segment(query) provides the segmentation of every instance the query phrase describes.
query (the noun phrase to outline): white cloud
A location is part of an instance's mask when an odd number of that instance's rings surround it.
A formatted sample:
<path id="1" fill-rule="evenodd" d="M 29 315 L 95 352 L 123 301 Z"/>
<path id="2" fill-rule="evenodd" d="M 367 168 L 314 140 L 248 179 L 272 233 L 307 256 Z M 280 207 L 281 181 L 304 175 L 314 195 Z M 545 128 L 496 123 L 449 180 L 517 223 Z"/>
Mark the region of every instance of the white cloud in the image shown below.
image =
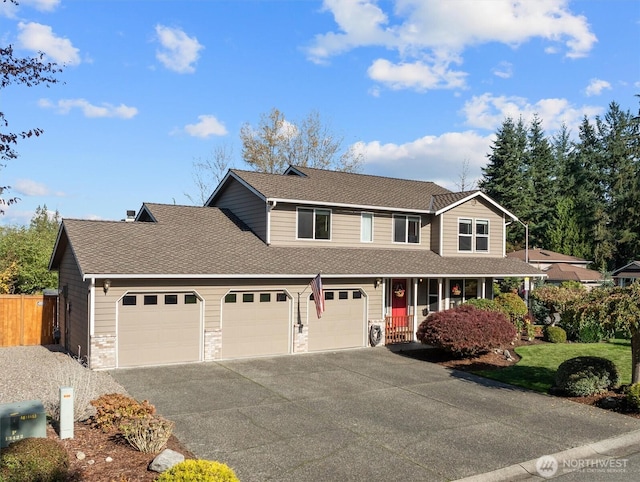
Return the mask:
<path id="1" fill-rule="evenodd" d="M 195 124 L 189 124 L 184 127 L 184 131 L 189 135 L 194 137 L 205 138 L 213 136 L 225 136 L 228 132 L 224 124 L 217 120 L 215 116 L 209 115 L 200 115 L 198 118 L 199 122 Z"/>
<path id="2" fill-rule="evenodd" d="M 107 103 L 97 106 L 90 103 L 87 100 L 79 98 L 80 99 L 61 99 L 56 104 L 46 99 L 40 99 L 38 103 L 40 107 L 47 108 L 56 108 L 59 113 L 64 114 L 68 114 L 72 109 L 77 108 L 81 110 L 85 117 L 94 118 L 115 118 L 130 119 L 137 115 L 138 109 L 134 107 L 130 107 L 123 104 L 116 106 Z"/>
<path id="3" fill-rule="evenodd" d="M 589 85 L 585 88 L 585 94 L 590 97 L 591 96 L 596 96 L 601 94 L 603 90 L 611 90 L 611 84 L 607 81 L 600 79 L 595 78 L 590 81 Z"/>
<path id="4" fill-rule="evenodd" d="M 397 53 L 399 60 L 397 66 L 389 82 L 391 88 L 412 88 L 425 89 L 424 82 L 431 86 L 433 81 L 418 82 L 409 80 L 420 68 L 433 76 L 435 68 L 441 78 L 455 80 L 436 85 L 454 87 L 465 73 L 448 70 L 451 63 L 460 63 L 462 53 L 467 47 L 497 42 L 516 47 L 535 38 L 545 39 L 555 50 L 562 46 L 567 57 L 574 58 L 586 56 L 597 40 L 584 16 L 573 14 L 568 7 L 568 0 L 548 0 L 528 1 L 496 0 L 488 1 L 466 0 L 449 1 L 435 0 L 395 0 L 391 17 L 373 0 L 324 0 L 324 10 L 332 13 L 338 28 L 334 31 L 316 35 L 307 51 L 308 59 L 322 64 L 331 57 L 359 47 L 384 47 Z M 393 65 L 389 60 L 378 59 L 369 69 L 370 76 L 378 73 L 381 68 Z M 509 73 L 501 68 L 495 75 Z"/>
<path id="5" fill-rule="evenodd" d="M 505 79 L 511 78 L 513 75 L 513 66 L 510 62 L 502 61 L 491 72 L 496 76 Z"/>
<path id="6" fill-rule="evenodd" d="M 69 39 L 58 37 L 54 34 L 52 28 L 49 26 L 33 22 L 27 23 L 19 22 L 18 27 L 19 31 L 18 40 L 21 47 L 34 51 L 39 51 L 43 52 L 54 61 L 66 65 L 77 65 L 81 62 L 78 49 L 74 47 Z"/>
<path id="7" fill-rule="evenodd" d="M 448 64 L 432 65 L 428 65 L 421 61 L 413 63 L 406 63 L 394 64 L 385 59 L 378 59 L 368 68 L 368 73 L 370 78 L 386 85 L 395 90 L 410 88 L 419 91 L 423 91 L 441 88 L 464 88 L 466 73 L 458 71 L 448 70 Z"/>
<path id="8" fill-rule="evenodd" d="M 61 192 L 53 192 L 44 184 L 33 180 L 27 179 L 18 179 L 12 186 L 12 190 L 22 196 L 47 196 L 51 195 L 61 197 L 65 194 Z"/>
<path id="9" fill-rule="evenodd" d="M 467 185 L 481 177 L 481 167 L 486 166 L 486 155 L 489 151 L 494 135 L 482 136 L 472 130 L 464 132 L 450 132 L 437 136 L 426 136 L 404 144 L 397 144 L 391 143 L 383 144 L 378 141 L 356 143 L 354 148 L 358 152 L 364 154 L 366 171 L 381 175 L 426 180 L 435 182 L 449 189 L 456 190 L 464 167 L 464 162 L 468 162 L 468 172 Z"/>
<path id="10" fill-rule="evenodd" d="M 56 9 L 60 3 L 60 0 L 20 0 L 20 4 L 26 6 L 31 6 L 37 10 L 42 11 L 48 12 L 52 11 Z"/>
<path id="11" fill-rule="evenodd" d="M 571 130 L 576 130 L 585 115 L 590 118 L 602 113 L 602 107 L 585 105 L 580 107 L 571 105 L 568 100 L 559 98 L 541 99 L 532 104 L 525 98 L 514 96 L 496 96 L 486 93 L 479 96 L 475 96 L 464 104 L 462 111 L 466 119 L 465 124 L 473 127 L 495 131 L 503 122 L 507 116 L 517 121 L 521 116 L 526 124 L 537 114 L 548 134 L 557 130 L 564 124 Z"/>
<path id="12" fill-rule="evenodd" d="M 155 26 L 158 41 L 162 48 L 156 52 L 156 58 L 168 69 L 180 73 L 191 73 L 195 72 L 194 63 L 199 59 L 199 52 L 205 47 L 198 42 L 197 37 L 189 37 L 181 30 L 160 25 Z"/>

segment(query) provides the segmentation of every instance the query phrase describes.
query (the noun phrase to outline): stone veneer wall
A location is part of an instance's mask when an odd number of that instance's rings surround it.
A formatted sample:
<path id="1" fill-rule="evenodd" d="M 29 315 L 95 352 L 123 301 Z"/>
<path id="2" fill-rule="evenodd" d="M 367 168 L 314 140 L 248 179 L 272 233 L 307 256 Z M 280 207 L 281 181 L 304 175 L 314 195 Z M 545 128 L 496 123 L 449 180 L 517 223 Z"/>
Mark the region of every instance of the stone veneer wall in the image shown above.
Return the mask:
<path id="1" fill-rule="evenodd" d="M 308 352 L 308 325 L 302 325 L 302 330 L 300 330 L 300 325 L 295 324 L 293 328 L 294 330 L 293 353 L 301 353 Z"/>
<path id="2" fill-rule="evenodd" d="M 376 346 L 385 346 L 385 337 L 386 333 L 385 331 L 386 327 L 386 323 L 384 319 L 381 320 L 368 320 L 367 335 L 367 346 L 372 346 L 370 336 L 371 330 L 371 326 L 375 325 L 379 326 L 381 330 L 381 334 L 382 334 L 380 343 Z"/>
<path id="3" fill-rule="evenodd" d="M 213 361 L 219 359 L 221 355 L 222 333 L 220 329 L 210 331 L 205 331 L 204 336 L 204 361 Z"/>
<path id="4" fill-rule="evenodd" d="M 116 339 L 115 335 L 101 335 L 91 337 L 91 350 L 90 359 L 88 360 L 89 368 L 94 369 L 108 369 L 115 368 L 116 364 Z"/>

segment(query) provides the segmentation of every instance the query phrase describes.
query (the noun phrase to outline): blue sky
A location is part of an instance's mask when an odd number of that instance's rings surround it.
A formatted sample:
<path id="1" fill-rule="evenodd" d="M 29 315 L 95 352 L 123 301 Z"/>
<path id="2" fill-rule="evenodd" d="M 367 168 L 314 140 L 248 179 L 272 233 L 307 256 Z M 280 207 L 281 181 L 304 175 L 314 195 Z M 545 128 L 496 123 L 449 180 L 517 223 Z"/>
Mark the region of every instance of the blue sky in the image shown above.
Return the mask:
<path id="1" fill-rule="evenodd" d="M 143 202 L 191 204 L 185 193 L 196 196 L 193 162 L 209 158 L 217 145 L 233 148 L 233 167 L 244 169 L 238 133 L 245 122 L 257 126 L 261 115 L 277 107 L 292 124 L 316 110 L 331 130 L 364 155 L 363 173 L 433 181 L 455 191 L 466 163 L 468 182 L 479 178 L 496 131 L 506 116 L 528 120 L 537 112 L 549 136 L 564 122 L 575 135 L 581 118 L 604 114 L 611 100 L 636 113 L 640 88 L 640 2 L 633 0 L 521 0 L 398 0 L 394 1 L 354 0 L 186 0 L 21 0 L 18 7 L 0 2 L 0 36 L 3 45 L 12 44 L 17 55 L 30 56 L 40 51 L 64 67 L 60 85 L 32 87 L 12 86 L 0 91 L 0 105 L 12 132 L 40 126 L 44 135 L 18 143 L 19 157 L 0 169 L 0 185 L 10 185 L 19 203 L 7 208 L 0 225 L 28 223 L 38 204 L 60 212 L 63 218 L 122 219 L 128 209 L 139 209 Z"/>

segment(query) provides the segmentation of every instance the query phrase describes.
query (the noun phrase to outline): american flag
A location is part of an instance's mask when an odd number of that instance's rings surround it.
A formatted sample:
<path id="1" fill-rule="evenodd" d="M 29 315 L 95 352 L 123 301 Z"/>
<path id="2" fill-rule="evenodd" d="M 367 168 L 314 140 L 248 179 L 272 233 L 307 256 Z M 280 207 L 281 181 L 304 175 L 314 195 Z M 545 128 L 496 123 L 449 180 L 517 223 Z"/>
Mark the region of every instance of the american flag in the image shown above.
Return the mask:
<path id="1" fill-rule="evenodd" d="M 317 318 L 320 319 L 324 310 L 324 300 L 322 282 L 320 273 L 310 282 L 316 307 Z"/>

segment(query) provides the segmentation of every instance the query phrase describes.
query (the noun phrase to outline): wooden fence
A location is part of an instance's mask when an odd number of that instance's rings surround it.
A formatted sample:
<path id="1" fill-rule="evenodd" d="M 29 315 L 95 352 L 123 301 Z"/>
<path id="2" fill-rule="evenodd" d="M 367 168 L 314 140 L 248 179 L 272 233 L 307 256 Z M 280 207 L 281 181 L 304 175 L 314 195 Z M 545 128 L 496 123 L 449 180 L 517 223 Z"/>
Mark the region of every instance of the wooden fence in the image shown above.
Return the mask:
<path id="1" fill-rule="evenodd" d="M 0 347 L 54 344 L 53 330 L 56 323 L 57 313 L 57 296 L 39 295 L 0 295 Z"/>

